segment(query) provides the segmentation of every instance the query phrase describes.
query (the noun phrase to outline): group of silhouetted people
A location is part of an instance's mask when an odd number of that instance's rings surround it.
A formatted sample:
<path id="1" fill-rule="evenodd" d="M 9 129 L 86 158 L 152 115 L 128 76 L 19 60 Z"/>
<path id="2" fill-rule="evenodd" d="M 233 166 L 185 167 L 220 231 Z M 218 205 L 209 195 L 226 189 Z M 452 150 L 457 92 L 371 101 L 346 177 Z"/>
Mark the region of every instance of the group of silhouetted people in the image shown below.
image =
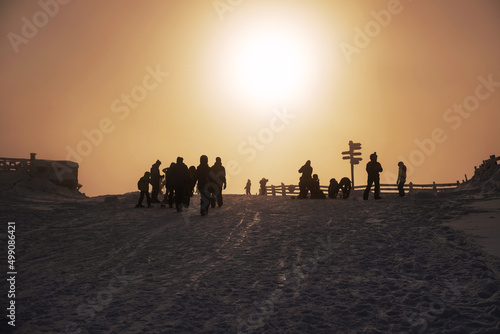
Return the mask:
<path id="1" fill-rule="evenodd" d="M 312 174 L 313 169 L 311 166 L 311 161 L 309 160 L 297 171 L 302 174 L 299 183 L 299 189 L 300 189 L 298 198 L 307 198 L 308 193 L 311 193 L 310 198 L 327 198 L 320 188 L 318 176 L 317 174 Z M 383 170 L 382 166 L 377 160 L 378 157 L 375 151 L 374 153 L 370 155 L 370 161 L 366 164 L 366 169 L 368 177 L 367 181 L 367 185 L 363 193 L 363 199 L 367 201 L 372 186 L 374 186 L 374 197 L 376 200 L 381 199 L 380 194 L 380 174 Z M 334 178 L 331 179 L 328 189 L 328 198 L 337 198 L 339 191 L 342 190 L 342 199 L 348 199 L 351 189 L 351 182 L 349 178 L 343 177 L 339 182 Z M 403 162 L 399 162 L 398 165 L 399 169 L 397 183 L 399 196 L 402 197 L 405 195 L 404 189 L 404 185 L 406 181 L 406 171 L 407 169 Z"/>
<path id="2" fill-rule="evenodd" d="M 145 207 L 141 204 L 146 196 L 147 206 L 151 208 L 151 203 L 161 203 L 162 208 L 167 205 L 171 208 L 175 207 L 178 212 L 183 211 L 183 207 L 188 208 L 196 186 L 201 198 L 200 203 L 200 212 L 202 216 L 208 214 L 209 207 L 222 206 L 223 204 L 222 190 L 226 188 L 226 173 L 220 157 L 217 157 L 215 163 L 211 168 L 208 164 L 208 158 L 205 154 L 200 157 L 200 163 L 198 167 L 192 166 L 188 168 L 184 162 L 182 157 L 178 157 L 175 163 L 173 161 L 169 167 L 163 169 L 164 175 L 160 174 L 159 166 L 161 165 L 161 161 L 157 160 L 152 166 L 149 172 L 145 172 L 138 182 L 138 188 L 140 191 L 140 195 L 138 203 L 135 207 Z M 165 186 L 165 194 L 162 202 L 159 201 L 158 196 L 163 186 Z M 151 198 L 149 195 L 149 185 L 152 185 Z"/>
<path id="3" fill-rule="evenodd" d="M 320 187 L 320 183 L 319 178 L 317 174 L 312 174 L 313 170 L 310 159 L 297 171 L 302 174 L 299 181 L 299 194 L 297 198 L 302 199 L 307 198 L 308 193 L 310 193 L 310 199 L 319 199 L 326 198 L 326 196 Z M 349 196 L 351 188 L 351 182 L 348 177 L 344 177 L 339 182 L 334 178 L 331 179 L 328 189 L 328 197 L 333 199 L 337 198 L 339 190 L 342 190 L 342 198 L 347 199 Z"/>
<path id="4" fill-rule="evenodd" d="M 363 199 L 368 200 L 369 195 L 372 185 L 374 185 L 374 199 L 381 199 L 380 194 L 380 174 L 383 170 L 381 164 L 377 161 L 378 157 L 375 151 L 374 153 L 370 155 L 370 161 L 366 164 L 366 169 L 368 176 L 367 185 L 363 194 Z M 406 180 L 407 172 L 407 168 L 401 160 L 398 164 L 398 177 L 396 182 L 397 184 L 399 197 L 405 197 L 404 186 Z"/>
<path id="5" fill-rule="evenodd" d="M 182 157 L 178 157 L 175 163 L 171 163 L 169 167 L 163 169 L 164 175 L 160 174 L 161 161 L 157 160 L 152 166 L 149 172 L 145 172 L 138 182 L 137 186 L 140 191 L 140 196 L 136 207 L 145 207 L 141 204 L 146 196 L 147 206 L 151 208 L 151 203 L 161 203 L 162 208 L 167 205 L 171 208 L 175 207 L 178 212 L 190 206 L 190 199 L 193 195 L 196 187 L 201 198 L 200 203 L 200 215 L 207 215 L 209 207 L 223 206 L 222 190 L 226 188 L 226 173 L 220 157 L 216 158 L 214 165 L 208 166 L 208 156 L 201 155 L 199 167 L 192 166 L 188 168 Z M 330 198 L 335 199 L 342 190 L 342 199 L 347 199 L 351 191 L 351 180 L 346 177 L 341 178 L 339 183 L 335 178 L 330 179 L 327 197 L 320 187 L 320 182 L 317 174 L 313 174 L 313 170 L 310 159 L 298 171 L 301 175 L 299 183 L 299 194 L 297 198 L 302 199 L 306 198 L 310 192 L 310 199 Z M 380 173 L 384 170 L 378 160 L 376 152 L 370 155 L 370 160 L 365 167 L 368 175 L 367 185 L 363 193 L 363 199 L 367 200 L 372 187 L 374 185 L 374 199 L 380 199 Z M 405 195 L 404 186 L 406 179 L 406 167 L 403 162 L 398 162 L 399 169 L 397 183 L 400 198 Z M 259 194 L 267 195 L 267 185 L 268 179 L 263 178 L 259 181 L 260 187 Z M 244 189 L 247 195 L 251 195 L 251 182 L 249 179 Z M 165 185 L 165 194 L 162 202 L 157 198 Z M 149 193 L 149 185 L 152 185 L 151 197 Z M 283 195 L 285 187 L 282 182 Z"/>

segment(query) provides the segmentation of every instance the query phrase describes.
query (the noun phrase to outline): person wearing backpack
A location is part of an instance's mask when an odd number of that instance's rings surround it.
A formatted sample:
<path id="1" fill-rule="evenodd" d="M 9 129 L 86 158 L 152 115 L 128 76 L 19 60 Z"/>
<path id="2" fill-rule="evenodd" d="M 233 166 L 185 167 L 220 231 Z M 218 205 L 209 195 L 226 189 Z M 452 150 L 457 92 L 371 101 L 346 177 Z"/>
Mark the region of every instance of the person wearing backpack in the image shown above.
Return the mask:
<path id="1" fill-rule="evenodd" d="M 148 207 L 146 207 L 151 208 L 151 200 L 149 194 L 149 186 L 151 183 L 151 173 L 149 172 L 145 172 L 143 177 L 140 178 L 137 184 L 140 195 L 138 203 L 135 208 L 139 208 L 144 207 L 142 204 L 145 195 Z"/>

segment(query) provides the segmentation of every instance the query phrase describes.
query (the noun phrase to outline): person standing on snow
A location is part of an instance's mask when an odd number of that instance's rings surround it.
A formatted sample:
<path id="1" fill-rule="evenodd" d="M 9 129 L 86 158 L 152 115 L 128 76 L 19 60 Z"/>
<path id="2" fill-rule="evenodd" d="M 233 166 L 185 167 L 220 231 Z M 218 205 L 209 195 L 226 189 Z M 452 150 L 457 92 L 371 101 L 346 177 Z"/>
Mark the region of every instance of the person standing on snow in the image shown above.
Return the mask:
<path id="1" fill-rule="evenodd" d="M 161 161 L 157 160 L 152 166 L 150 170 L 152 188 L 151 201 L 154 203 L 161 203 L 158 199 L 158 195 L 160 190 L 160 182 L 161 180 L 159 166 L 161 165 Z"/>
<path id="2" fill-rule="evenodd" d="M 368 176 L 367 185 L 363 195 L 363 199 L 366 200 L 368 199 L 370 190 L 373 183 L 375 184 L 374 197 L 376 199 L 380 199 L 380 177 L 379 173 L 383 171 L 381 164 L 377 160 L 377 156 L 375 152 L 369 156 L 371 161 L 367 163 L 366 169 Z"/>
<path id="3" fill-rule="evenodd" d="M 178 157 L 176 163 L 172 168 L 173 183 L 174 193 L 174 198 L 176 209 L 179 212 L 183 211 L 182 208 L 183 202 L 185 202 L 185 198 L 187 186 L 190 182 L 189 170 L 186 164 L 184 164 L 182 157 Z"/>
<path id="4" fill-rule="evenodd" d="M 164 198 L 162 202 L 162 207 L 163 207 L 168 203 L 169 207 L 173 209 L 174 197 L 174 192 L 173 183 L 174 179 L 172 173 L 172 167 L 176 166 L 174 162 L 173 161 L 168 168 L 164 168 L 163 171 L 165 174 L 165 193 Z"/>
<path id="5" fill-rule="evenodd" d="M 399 197 L 404 197 L 405 195 L 404 189 L 404 185 L 406 181 L 407 169 L 403 162 L 401 160 L 398 164 L 399 168 L 397 182 L 399 193 Z"/>
<path id="6" fill-rule="evenodd" d="M 251 181 L 252 180 L 248 179 L 246 185 L 244 189 L 246 190 L 246 195 L 251 195 Z"/>
<path id="7" fill-rule="evenodd" d="M 197 168 L 196 173 L 196 179 L 198 191 L 201 197 L 200 202 L 200 212 L 202 216 L 207 215 L 210 205 L 210 172 L 211 170 L 208 164 L 208 158 L 205 154 L 200 157 L 200 164 Z"/>
<path id="8" fill-rule="evenodd" d="M 307 195 L 310 190 L 312 190 L 313 183 L 312 174 L 313 169 L 311 166 L 311 162 L 309 159 L 299 170 L 298 172 L 303 174 L 300 178 L 299 184 L 299 188 L 300 192 L 298 198 L 307 198 Z"/>
<path id="9" fill-rule="evenodd" d="M 269 180 L 265 178 L 263 178 L 259 181 L 260 187 L 260 195 L 267 196 L 267 183 Z"/>

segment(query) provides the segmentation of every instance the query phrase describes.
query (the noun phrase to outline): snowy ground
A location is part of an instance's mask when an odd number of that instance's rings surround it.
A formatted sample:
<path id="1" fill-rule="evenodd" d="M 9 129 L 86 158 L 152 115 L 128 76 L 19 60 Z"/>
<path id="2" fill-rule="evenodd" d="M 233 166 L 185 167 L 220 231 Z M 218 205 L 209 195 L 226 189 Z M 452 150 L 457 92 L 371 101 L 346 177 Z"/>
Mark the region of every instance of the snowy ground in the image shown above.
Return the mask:
<path id="1" fill-rule="evenodd" d="M 29 199 L 26 190 L 4 189 L 0 193 L 0 220 L 4 227 L 0 234 L 4 256 L 1 269 L 6 272 L 6 222 L 16 221 L 16 333 L 406 333 L 500 333 L 500 260 L 488 253 L 467 234 L 442 224 L 482 212 L 486 209 L 469 204 L 486 201 L 466 192 L 452 192 L 436 196 L 425 193 L 400 198 L 388 194 L 380 201 L 361 201 L 359 192 L 347 200 L 296 200 L 280 197 L 226 195 L 224 207 L 212 209 L 207 217 L 198 214 L 198 196 L 192 199 L 192 209 L 182 214 L 166 208 L 135 209 L 138 193 L 92 198 L 79 198 L 67 194 L 56 197 L 38 193 Z M 8 304 L 2 292 L 2 310 Z M 9 328 L 3 315 L 2 330 Z"/>

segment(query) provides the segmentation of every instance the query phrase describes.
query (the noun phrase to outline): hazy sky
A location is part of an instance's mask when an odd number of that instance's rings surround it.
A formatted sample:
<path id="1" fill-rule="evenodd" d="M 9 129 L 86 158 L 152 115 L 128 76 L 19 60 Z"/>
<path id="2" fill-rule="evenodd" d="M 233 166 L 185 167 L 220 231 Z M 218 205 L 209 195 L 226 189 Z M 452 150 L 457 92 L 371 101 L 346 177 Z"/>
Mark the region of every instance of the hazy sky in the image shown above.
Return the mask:
<path id="1" fill-rule="evenodd" d="M 356 184 L 366 183 L 365 165 L 370 154 L 376 150 L 384 170 L 382 182 L 396 183 L 397 161 L 404 160 L 409 168 L 409 183 L 454 182 L 473 175 L 473 167 L 492 154 L 500 154 L 498 127 L 500 123 L 500 3 L 496 1 L 437 1 L 229 0 L 214 1 L 126 0 L 41 0 L 37 1 L 3 1 L 0 5 L 0 113 L 0 157 L 26 158 L 35 151 L 40 159 L 71 160 L 79 163 L 81 190 L 88 195 L 111 194 L 135 191 L 138 178 L 159 158 L 165 168 L 180 155 L 188 165 L 198 165 L 200 155 L 207 154 L 211 165 L 219 155 L 229 174 L 228 193 L 243 193 L 247 178 L 252 180 L 254 194 L 262 177 L 268 178 L 271 184 L 298 183 L 298 170 L 308 159 L 324 185 L 332 178 L 350 177 L 350 164 L 342 158 L 341 152 L 347 150 L 349 140 L 362 143 L 363 162 L 355 168 Z"/>

